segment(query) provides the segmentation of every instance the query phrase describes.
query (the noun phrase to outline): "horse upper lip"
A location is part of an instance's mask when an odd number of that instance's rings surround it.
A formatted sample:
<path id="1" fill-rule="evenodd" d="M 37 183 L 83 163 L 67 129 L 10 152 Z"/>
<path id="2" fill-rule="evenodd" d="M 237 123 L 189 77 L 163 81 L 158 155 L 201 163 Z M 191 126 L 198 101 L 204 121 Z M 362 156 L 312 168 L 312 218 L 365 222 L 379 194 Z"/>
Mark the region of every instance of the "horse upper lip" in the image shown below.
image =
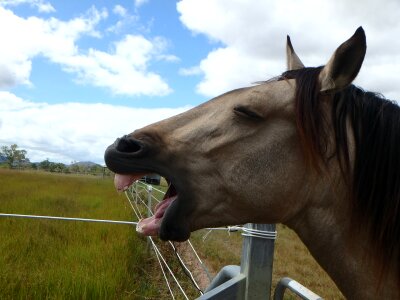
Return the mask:
<path id="1" fill-rule="evenodd" d="M 143 158 L 137 157 L 138 155 L 134 153 L 126 152 L 119 151 L 113 142 L 106 150 L 104 156 L 105 163 L 109 169 L 115 173 L 122 174 L 145 173 L 151 173 L 153 170 L 147 166 L 147 159 L 143 160 Z M 141 149 L 142 153 L 145 151 Z"/>

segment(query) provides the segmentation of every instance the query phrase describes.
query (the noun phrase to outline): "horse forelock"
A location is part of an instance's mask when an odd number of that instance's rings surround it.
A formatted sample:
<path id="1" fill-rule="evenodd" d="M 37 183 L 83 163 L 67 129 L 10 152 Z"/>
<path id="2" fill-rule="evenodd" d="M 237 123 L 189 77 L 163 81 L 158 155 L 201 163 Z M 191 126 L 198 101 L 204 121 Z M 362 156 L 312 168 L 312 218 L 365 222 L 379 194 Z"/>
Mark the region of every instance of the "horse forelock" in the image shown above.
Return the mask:
<path id="1" fill-rule="evenodd" d="M 378 261 L 380 270 L 384 275 L 388 270 L 392 261 L 397 262 L 398 277 L 400 281 L 400 106 L 376 93 L 367 92 L 353 85 L 331 95 L 332 99 L 330 112 L 334 131 L 328 127 L 329 116 L 322 108 L 321 96 L 318 80 L 318 76 L 322 68 L 306 68 L 283 73 L 277 80 L 296 79 L 295 101 L 297 126 L 306 161 L 319 173 L 333 157 L 337 157 L 342 174 L 347 185 L 352 209 L 352 223 L 355 233 L 360 230 L 366 232 L 371 246 L 371 253 Z M 351 160 L 350 153 L 348 120 L 354 137 L 354 160 Z M 328 152 L 330 141 L 334 141 L 334 155 Z M 333 132 L 334 138 L 329 136 Z"/>

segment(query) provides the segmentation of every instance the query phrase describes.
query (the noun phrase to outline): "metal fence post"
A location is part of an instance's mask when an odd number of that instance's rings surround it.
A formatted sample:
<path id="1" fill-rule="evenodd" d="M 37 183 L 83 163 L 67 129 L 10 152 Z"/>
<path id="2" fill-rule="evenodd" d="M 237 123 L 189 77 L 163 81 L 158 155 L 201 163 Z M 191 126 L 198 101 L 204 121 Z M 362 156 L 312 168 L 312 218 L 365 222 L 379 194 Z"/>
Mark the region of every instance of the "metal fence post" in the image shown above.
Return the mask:
<path id="1" fill-rule="evenodd" d="M 204 295 L 198 298 L 198 300 L 223 300 L 227 299 L 246 300 L 252 300 L 271 299 L 272 270 L 274 254 L 274 244 L 276 236 L 276 228 L 275 224 L 255 224 L 251 223 L 245 225 L 243 236 L 244 237 L 242 251 L 241 262 L 241 266 L 236 268 L 233 266 L 224 267 L 216 277 L 215 277 Z"/>
<path id="2" fill-rule="evenodd" d="M 272 272 L 274 253 L 274 244 L 275 240 L 274 235 L 276 228 L 275 224 L 257 224 L 252 223 L 244 225 L 249 231 L 244 234 L 244 238 L 241 262 L 241 274 L 245 275 L 247 279 L 244 299 L 248 300 L 263 299 L 270 299 L 271 295 Z M 257 234 L 257 230 L 271 232 L 271 237 Z"/>
<path id="3" fill-rule="evenodd" d="M 148 212 L 147 216 L 150 217 L 152 216 L 152 191 L 153 187 L 150 185 L 147 186 L 148 195 L 147 204 Z"/>
<path id="4" fill-rule="evenodd" d="M 136 205 L 138 202 L 138 186 L 137 182 L 135 182 L 134 186 L 135 200 Z"/>
<path id="5" fill-rule="evenodd" d="M 151 185 L 147 185 L 147 192 L 148 197 L 147 202 L 147 209 L 148 209 L 147 213 L 147 217 L 151 217 L 152 215 L 152 191 L 153 187 Z M 147 238 L 147 251 L 149 252 L 152 246 L 150 238 Z"/>

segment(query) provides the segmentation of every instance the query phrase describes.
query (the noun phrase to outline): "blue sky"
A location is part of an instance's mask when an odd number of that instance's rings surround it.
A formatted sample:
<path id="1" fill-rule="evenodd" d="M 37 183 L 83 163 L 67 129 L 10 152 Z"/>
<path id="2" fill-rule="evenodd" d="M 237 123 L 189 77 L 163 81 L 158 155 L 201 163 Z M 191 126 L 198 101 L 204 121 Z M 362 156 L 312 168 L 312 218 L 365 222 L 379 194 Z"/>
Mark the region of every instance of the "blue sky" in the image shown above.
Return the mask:
<path id="1" fill-rule="evenodd" d="M 0 146 L 15 143 L 27 151 L 31 161 L 51 160 L 67 163 L 87 160 L 102 163 L 104 150 L 117 137 L 149 124 L 184 111 L 224 92 L 275 76 L 285 71 L 285 51 L 286 35 L 290 34 L 295 50 L 307 67 L 325 64 L 335 49 L 362 25 L 366 32 L 368 48 L 364 63 L 355 83 L 365 89 L 380 92 L 390 99 L 400 100 L 400 87 L 396 75 L 400 67 L 400 39 L 392 37 L 400 37 L 400 1 L 386 0 L 384 4 L 378 1 L 316 0 L 182 0 L 178 1 L 150 0 L 95 1 L 91 0 L 0 0 Z"/>
<path id="2" fill-rule="evenodd" d="M 77 84 L 75 74 L 65 72 L 56 64 L 41 56 L 33 57 L 32 62 L 32 72 L 30 78 L 33 86 L 19 85 L 10 90 L 17 95 L 30 100 L 50 103 L 75 102 L 95 103 L 99 102 L 138 107 L 178 107 L 190 104 L 196 105 L 208 98 L 194 92 L 198 78 L 191 76 L 183 76 L 178 73 L 180 69 L 195 66 L 212 48 L 217 46 L 217 41 L 211 42 L 206 36 L 199 34 L 194 34 L 181 23 L 174 1 L 150 1 L 138 6 L 132 0 L 124 1 L 85 1 L 52 1 L 51 4 L 56 11 L 44 14 L 38 12 L 36 8 L 28 4 L 13 6 L 9 6 L 16 15 L 26 18 L 37 15 L 43 18 L 55 18 L 65 21 L 78 17 L 93 7 L 99 10 L 107 9 L 109 16 L 98 24 L 97 30 L 101 33 L 101 37 L 84 36 L 76 41 L 76 46 L 85 51 L 89 48 L 95 48 L 102 51 L 108 51 L 113 47 L 113 43 L 121 39 L 128 34 L 141 35 L 150 40 L 157 37 L 163 37 L 168 44 L 164 52 L 176 57 L 176 61 L 154 61 L 150 63 L 148 68 L 164 78 L 172 90 L 168 95 L 160 96 L 123 94 L 116 95 L 106 88 L 101 88 L 88 84 Z M 131 18 L 115 32 L 107 30 L 112 26 L 124 19 L 113 11 L 117 5 L 123 7 Z M 186 46 L 190 44 L 190 50 Z"/>

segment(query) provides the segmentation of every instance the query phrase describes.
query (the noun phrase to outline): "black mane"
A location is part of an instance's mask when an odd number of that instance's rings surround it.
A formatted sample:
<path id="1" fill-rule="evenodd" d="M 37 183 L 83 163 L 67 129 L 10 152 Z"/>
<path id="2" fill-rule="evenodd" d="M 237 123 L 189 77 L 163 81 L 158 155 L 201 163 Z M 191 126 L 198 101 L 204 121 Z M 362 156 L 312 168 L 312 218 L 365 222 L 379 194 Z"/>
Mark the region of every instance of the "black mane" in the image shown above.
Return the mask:
<path id="1" fill-rule="evenodd" d="M 398 274 L 400 279 L 400 107 L 395 103 L 386 99 L 380 94 L 365 91 L 353 85 L 349 86 L 343 90 L 326 95 L 321 95 L 318 80 L 318 76 L 322 68 L 307 68 L 283 73 L 279 79 L 296 79 L 296 119 L 301 141 L 307 161 L 318 170 L 321 163 L 325 164 L 334 157 L 338 158 L 344 179 L 348 185 L 350 198 L 352 202 L 352 220 L 355 227 L 367 232 L 372 247 L 371 251 L 381 260 L 381 271 L 386 272 L 393 261 L 397 263 Z M 324 115 L 321 106 L 321 97 L 331 97 L 331 115 L 335 137 L 334 153 L 328 153 L 331 129 L 327 127 L 328 116 Z M 354 135 L 355 145 L 355 165 L 351 166 L 348 141 L 348 119 Z"/>

